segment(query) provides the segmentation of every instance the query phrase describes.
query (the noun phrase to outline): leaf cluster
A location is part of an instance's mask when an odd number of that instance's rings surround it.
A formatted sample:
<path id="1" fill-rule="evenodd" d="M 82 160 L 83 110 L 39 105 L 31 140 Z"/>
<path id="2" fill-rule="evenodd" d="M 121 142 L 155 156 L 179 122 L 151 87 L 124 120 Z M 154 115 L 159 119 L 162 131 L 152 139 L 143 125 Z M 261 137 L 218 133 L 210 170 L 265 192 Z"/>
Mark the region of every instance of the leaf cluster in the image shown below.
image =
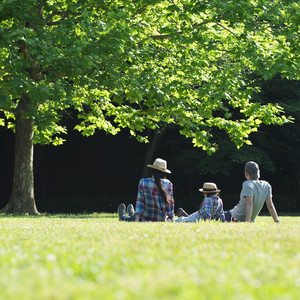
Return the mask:
<path id="1" fill-rule="evenodd" d="M 31 100 L 23 116 L 33 118 L 35 122 L 35 142 L 60 144 L 64 140 L 59 136 L 67 130 L 59 124 L 68 111 L 77 111 L 78 124 L 75 128 L 87 136 L 99 129 L 115 135 L 123 128 L 129 128 L 131 134 L 141 141 L 147 142 L 146 129 L 154 130 L 168 126 L 176 126 L 181 134 L 191 139 L 194 145 L 212 154 L 218 146 L 211 142 L 212 128 L 218 128 L 225 131 L 239 148 L 244 143 L 250 144 L 249 137 L 250 133 L 257 130 L 261 124 L 283 124 L 289 122 L 280 106 L 253 102 L 252 97 L 259 87 L 252 75 L 257 74 L 264 79 L 269 79 L 279 73 L 287 79 L 299 79 L 299 4 L 295 1 L 283 1 L 249 0 L 237 1 L 142 0 L 138 1 L 54 0 L 25 0 L 21 2 L 14 0 L 3 0 L 0 6 L 0 112 L 5 117 L 4 110 L 12 115 L 20 109 L 20 100 L 24 94 Z M 0 125 L 9 124 L 0 119 Z"/>

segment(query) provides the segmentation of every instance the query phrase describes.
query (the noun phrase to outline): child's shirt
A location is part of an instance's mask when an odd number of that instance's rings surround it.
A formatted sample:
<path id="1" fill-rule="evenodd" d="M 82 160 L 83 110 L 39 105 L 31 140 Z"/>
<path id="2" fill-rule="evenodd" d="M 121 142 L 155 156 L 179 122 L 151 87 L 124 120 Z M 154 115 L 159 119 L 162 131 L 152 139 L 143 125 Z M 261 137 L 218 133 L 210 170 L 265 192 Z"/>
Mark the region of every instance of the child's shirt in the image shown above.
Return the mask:
<path id="1" fill-rule="evenodd" d="M 213 195 L 205 198 L 204 199 L 202 206 L 199 210 L 198 213 L 199 214 L 201 219 L 208 220 L 220 220 L 225 223 L 225 218 L 222 199 L 218 196 L 217 195 Z"/>

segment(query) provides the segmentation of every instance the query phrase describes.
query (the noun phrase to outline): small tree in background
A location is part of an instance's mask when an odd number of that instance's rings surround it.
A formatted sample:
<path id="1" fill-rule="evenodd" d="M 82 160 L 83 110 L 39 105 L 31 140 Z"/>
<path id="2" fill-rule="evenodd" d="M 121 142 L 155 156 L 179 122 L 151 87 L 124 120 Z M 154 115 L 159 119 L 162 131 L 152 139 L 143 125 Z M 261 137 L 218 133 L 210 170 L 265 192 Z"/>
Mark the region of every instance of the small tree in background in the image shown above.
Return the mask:
<path id="1" fill-rule="evenodd" d="M 297 23 L 299 16 L 299 5 L 297 1 L 224 1 L 173 1 L 147 0 L 133 1 L 113 0 L 109 1 L 87 0 L 3 0 L 0 5 L 0 112 L 2 117 L 0 124 L 14 130 L 16 136 L 14 177 L 11 197 L 3 211 L 7 213 L 22 213 L 37 214 L 34 197 L 33 168 L 33 143 L 60 145 L 64 141 L 60 134 L 66 134 L 66 130 L 60 122 L 64 113 L 69 109 L 78 111 L 79 122 L 75 128 L 87 136 L 99 129 L 115 135 L 123 128 L 129 128 L 131 134 L 140 141 L 147 142 L 146 128 L 154 130 L 169 124 L 176 124 L 181 134 L 191 139 L 194 145 L 210 153 L 217 149 L 217 145 L 211 142 L 210 128 L 215 127 L 225 131 L 238 147 L 250 143 L 248 136 L 262 124 L 282 124 L 290 121 L 282 115 L 281 106 L 251 102 L 251 95 L 259 88 L 247 79 L 253 71 L 268 80 L 280 72 L 286 79 L 299 78 L 299 39 Z M 241 113 L 240 119 L 232 119 L 230 106 Z"/>

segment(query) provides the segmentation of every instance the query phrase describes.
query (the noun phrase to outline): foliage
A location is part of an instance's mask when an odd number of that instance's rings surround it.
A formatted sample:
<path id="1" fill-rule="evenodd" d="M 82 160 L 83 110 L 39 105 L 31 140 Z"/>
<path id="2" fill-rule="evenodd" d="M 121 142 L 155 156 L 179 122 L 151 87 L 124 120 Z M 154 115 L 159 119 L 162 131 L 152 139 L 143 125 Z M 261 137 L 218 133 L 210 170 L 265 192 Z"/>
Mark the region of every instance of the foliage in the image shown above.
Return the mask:
<path id="1" fill-rule="evenodd" d="M 290 185 L 289 190 L 295 193 L 298 188 L 295 182 L 299 182 L 299 169 L 296 156 L 299 146 L 299 121 L 300 117 L 299 113 L 300 81 L 284 80 L 280 76 L 276 76 L 271 80 L 264 81 L 259 77 L 255 78 L 257 82 L 261 81 L 261 89 L 260 93 L 254 95 L 254 102 L 261 103 L 277 103 L 284 108 L 285 112 L 294 118 L 294 123 L 280 127 L 278 126 L 261 126 L 259 131 L 251 135 L 251 139 L 252 145 L 245 145 L 239 149 L 234 146 L 223 132 L 215 130 L 211 131 L 214 141 L 222 151 L 218 151 L 211 156 L 207 156 L 203 151 L 194 148 L 189 145 L 185 139 L 179 137 L 171 130 L 159 150 L 170 149 L 171 153 L 170 158 L 172 162 L 172 166 L 182 170 L 186 175 L 193 174 L 205 175 L 214 174 L 220 174 L 228 176 L 233 169 L 239 166 L 243 166 L 246 161 L 253 160 L 259 163 L 262 170 L 274 173 L 283 167 L 288 165 L 285 169 L 285 180 L 290 181 Z M 235 113 L 232 115 L 237 118 Z M 190 167 L 185 168 L 186 164 Z"/>
<path id="2" fill-rule="evenodd" d="M 299 1 L 259 0 L 227 1 L 149 0 L 130 1 L 62 0 L 3 0 L 0 5 L 0 111 L 2 117 L 0 124 L 13 128 L 14 111 L 18 108 L 22 95 L 26 94 L 29 99 L 25 116 L 35 120 L 35 142 L 61 144 L 66 130 L 60 123 L 63 115 L 75 109 L 78 113 L 79 123 L 75 128 L 87 136 L 100 129 L 115 135 L 126 126 L 139 141 L 147 141 L 146 129 L 155 129 L 166 124 L 176 124 L 183 135 L 191 139 L 195 145 L 210 153 L 216 150 L 217 145 L 211 142 L 210 129 L 214 127 L 224 130 L 239 148 L 243 143 L 251 144 L 247 137 L 262 124 L 282 124 L 290 121 L 282 113 L 281 106 L 251 102 L 252 93 L 259 87 L 248 79 L 253 72 L 268 80 L 280 72 L 284 78 L 299 79 Z M 241 112 L 240 119 L 232 119 L 231 111 L 228 106 Z"/>
<path id="3" fill-rule="evenodd" d="M 263 92 L 260 96 L 263 101 L 266 101 L 271 98 L 282 106 L 289 115 L 293 116 L 295 120 L 294 123 L 283 127 L 276 127 L 271 132 L 269 128 L 265 128 L 256 137 L 257 144 L 267 152 L 269 153 L 269 157 L 273 160 L 276 167 L 280 172 L 277 176 L 280 177 L 280 181 L 282 186 L 285 191 L 290 193 L 291 195 L 297 193 L 300 187 L 300 168 L 298 156 L 300 149 L 300 141 L 299 137 L 300 129 L 300 105 L 299 101 L 300 93 L 300 81 L 290 81 L 282 80 L 279 78 L 274 78 L 273 80 L 265 82 L 262 89 Z M 299 202 L 291 196 L 289 202 L 296 204 Z M 268 143 L 265 142 L 267 138 Z"/>
<path id="4" fill-rule="evenodd" d="M 149 223 L 129 223 L 119 222 L 115 215 L 101 214 L 71 216 L 61 215 L 53 215 L 38 217 L 0 217 L 0 233 L 3 238 L 1 242 L 0 261 L 1 273 L 0 277 L 1 297 L 5 299 L 131 299 L 135 297 L 146 299 L 221 299 L 299 299 L 299 250 L 300 225 L 298 217 L 280 217 L 281 224 L 274 224 L 271 217 L 259 217 L 254 224 L 203 222 L 197 224 Z"/>

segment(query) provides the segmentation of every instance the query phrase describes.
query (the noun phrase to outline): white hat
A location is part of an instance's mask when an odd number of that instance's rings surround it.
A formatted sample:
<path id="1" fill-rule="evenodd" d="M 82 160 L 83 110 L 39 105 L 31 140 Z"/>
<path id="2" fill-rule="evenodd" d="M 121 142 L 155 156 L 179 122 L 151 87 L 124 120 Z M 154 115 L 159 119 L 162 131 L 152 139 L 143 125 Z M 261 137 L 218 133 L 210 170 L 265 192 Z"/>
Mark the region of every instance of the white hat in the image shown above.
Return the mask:
<path id="1" fill-rule="evenodd" d="M 167 173 L 171 173 L 171 171 L 167 169 L 167 162 L 165 160 L 158 158 L 154 161 L 153 165 L 147 165 L 147 167 L 161 171 Z"/>
<path id="2" fill-rule="evenodd" d="M 209 193 L 220 192 L 220 191 L 217 187 L 215 183 L 207 182 L 203 184 L 203 188 L 201 189 L 199 189 L 199 191 L 205 193 Z"/>

